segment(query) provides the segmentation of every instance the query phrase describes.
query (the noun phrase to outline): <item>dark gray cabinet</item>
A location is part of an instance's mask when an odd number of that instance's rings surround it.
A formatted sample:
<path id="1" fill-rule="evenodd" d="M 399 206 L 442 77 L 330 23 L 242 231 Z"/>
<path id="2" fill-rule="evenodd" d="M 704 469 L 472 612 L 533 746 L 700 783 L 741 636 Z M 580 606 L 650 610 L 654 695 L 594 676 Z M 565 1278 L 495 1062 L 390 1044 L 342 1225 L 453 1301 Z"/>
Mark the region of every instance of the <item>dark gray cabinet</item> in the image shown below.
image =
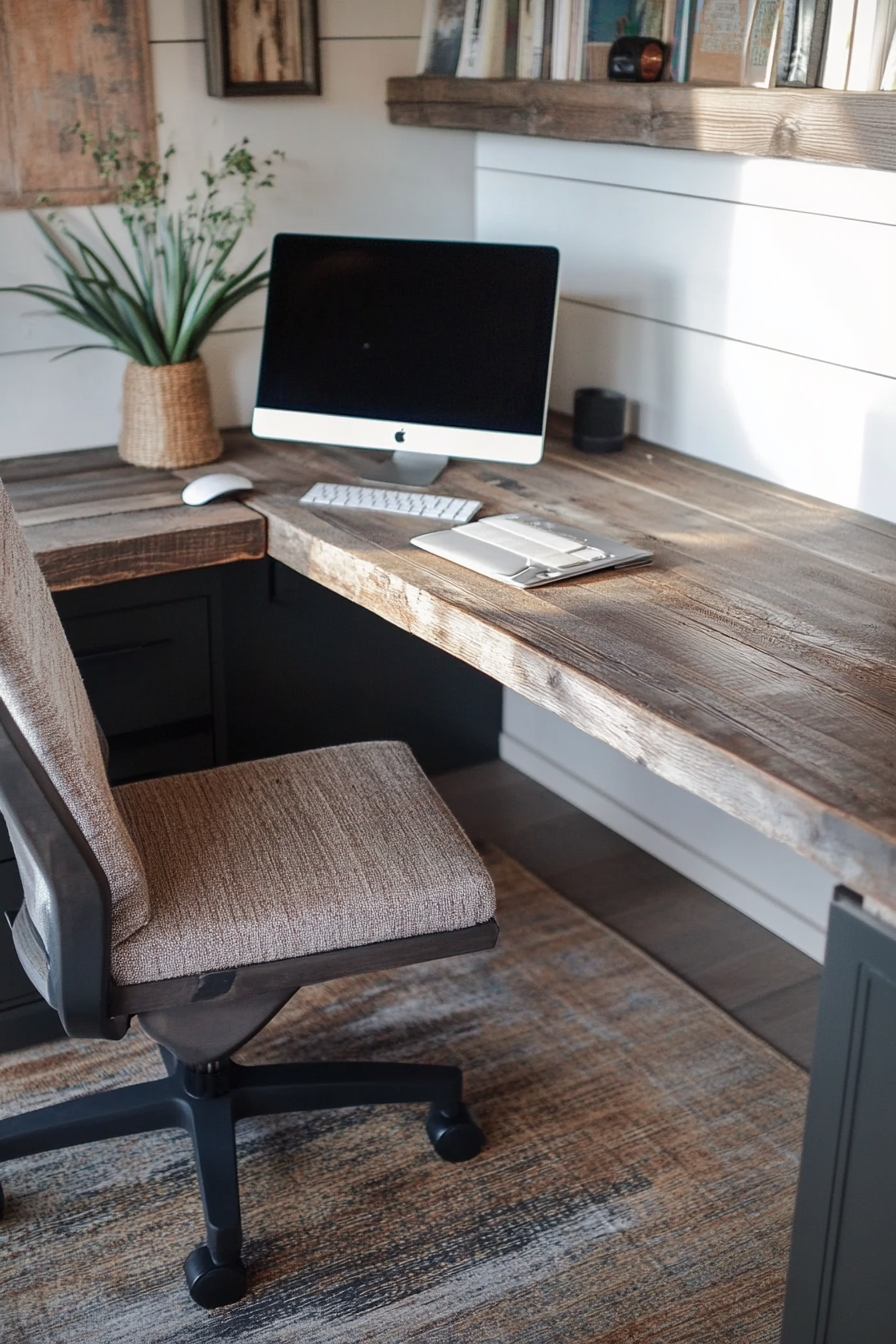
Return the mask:
<path id="1" fill-rule="evenodd" d="M 226 759 L 221 580 L 218 570 L 202 570 L 60 594 L 56 603 L 92 705 L 110 746 L 109 776 L 113 783 L 212 766 Z"/>
<path id="2" fill-rule="evenodd" d="M 839 887 L 831 913 L 809 1097 L 781 1344 L 892 1344 L 896 1337 L 896 1282 L 892 1273 L 896 1248 L 896 1159 L 893 1138 L 896 1115 L 896 929 L 866 914 L 852 893 Z"/>

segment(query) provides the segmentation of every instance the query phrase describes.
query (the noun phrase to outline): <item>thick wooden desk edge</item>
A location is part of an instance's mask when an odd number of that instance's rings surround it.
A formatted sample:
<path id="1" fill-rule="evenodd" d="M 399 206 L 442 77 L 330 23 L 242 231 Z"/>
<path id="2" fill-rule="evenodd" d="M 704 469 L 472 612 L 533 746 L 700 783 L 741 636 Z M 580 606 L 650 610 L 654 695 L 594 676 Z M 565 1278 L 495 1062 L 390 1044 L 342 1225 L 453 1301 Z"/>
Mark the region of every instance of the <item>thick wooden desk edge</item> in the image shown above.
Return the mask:
<path id="1" fill-rule="evenodd" d="M 236 501 L 224 501 L 197 509 L 185 509 L 179 496 L 185 480 L 196 472 L 144 471 L 121 462 L 114 447 L 0 461 L 0 477 L 7 488 L 30 545 L 52 590 L 58 591 L 229 563 L 238 560 L 262 558 L 266 552 L 266 525 L 259 513 Z"/>
<path id="2" fill-rule="evenodd" d="M 640 705 L 636 697 L 622 694 L 574 668 L 561 666 L 550 654 L 455 605 L 418 575 L 396 574 L 395 555 L 386 551 L 381 559 L 346 555 L 345 547 L 320 537 L 309 537 L 307 525 L 299 528 L 279 515 L 283 507 L 256 502 L 268 519 L 268 554 L 290 568 L 462 660 L 671 783 L 682 787 L 766 835 L 825 867 L 834 878 L 896 910 L 896 854 L 891 844 L 843 813 L 671 720 L 661 721 Z"/>

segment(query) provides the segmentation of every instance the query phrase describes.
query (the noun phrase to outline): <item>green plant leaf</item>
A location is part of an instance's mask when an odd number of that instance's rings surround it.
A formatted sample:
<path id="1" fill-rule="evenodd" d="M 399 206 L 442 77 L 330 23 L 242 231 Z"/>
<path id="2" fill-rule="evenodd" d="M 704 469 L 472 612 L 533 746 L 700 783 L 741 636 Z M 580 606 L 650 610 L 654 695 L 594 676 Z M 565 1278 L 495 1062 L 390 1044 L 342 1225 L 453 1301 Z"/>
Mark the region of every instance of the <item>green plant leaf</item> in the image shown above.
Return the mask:
<path id="1" fill-rule="evenodd" d="M 254 277 L 243 286 L 234 291 L 218 304 L 201 325 L 197 322 L 193 332 L 193 340 L 196 354 L 199 348 L 210 332 L 230 310 L 266 284 L 268 277 L 268 272 L 262 276 Z"/>
<path id="2" fill-rule="evenodd" d="M 90 209 L 90 215 L 99 232 L 129 280 L 135 294 L 146 294 L 146 287 L 141 288 L 141 284 L 112 238 L 107 231 L 93 209 Z"/>
<path id="3" fill-rule="evenodd" d="M 97 349 L 110 351 L 116 349 L 108 344 L 88 343 L 70 347 L 52 356 L 50 362 L 56 362 L 72 354 L 87 350 Z M 116 353 L 128 353 L 115 350 Z"/>
<path id="4" fill-rule="evenodd" d="M 235 305 L 267 283 L 267 273 L 256 273 L 265 253 L 230 277 L 225 268 L 256 206 L 251 193 L 272 183 L 271 157 L 256 162 L 246 137 L 226 151 L 216 166 L 201 172 L 202 188 L 191 191 L 181 212 L 170 211 L 166 200 L 168 173 L 165 162 L 174 149 L 168 149 L 162 162 L 140 157 L 133 131 L 108 131 L 100 137 L 81 129 L 82 149 L 90 150 L 103 179 L 119 190 L 119 212 L 133 255 L 117 243 L 94 210 L 89 213 L 99 241 L 99 247 L 51 218 L 30 212 L 49 248 L 48 258 L 60 280 L 60 286 L 39 284 L 14 287 L 60 316 L 98 334 L 109 346 L 81 345 L 73 349 L 114 348 L 143 364 L 179 363 L 194 356 L 210 330 Z"/>
<path id="5" fill-rule="evenodd" d="M 85 257 L 85 264 L 89 266 L 91 261 L 108 283 L 114 306 L 119 310 L 121 305 L 113 297 L 118 293 L 127 305 L 141 335 L 141 341 L 146 351 L 153 354 L 152 362 L 167 362 L 164 358 L 160 360 L 155 359 L 156 354 L 165 352 L 165 337 L 155 312 L 155 307 L 151 297 L 141 285 L 98 220 L 98 227 L 114 256 L 119 259 L 133 288 L 132 294 L 122 285 L 112 271 L 92 249 L 78 241 L 79 249 Z M 143 333 L 148 333 L 148 341 Z"/>
<path id="6" fill-rule="evenodd" d="M 30 217 L 40 230 L 53 249 L 69 269 L 73 270 L 77 269 L 75 261 L 64 245 L 61 238 L 47 221 L 33 211 L 29 211 Z"/>
<path id="7" fill-rule="evenodd" d="M 48 287 L 22 286 L 15 288 L 14 292 L 23 292 L 46 302 L 61 316 L 106 337 L 109 344 L 101 348 L 112 348 L 117 349 L 139 362 L 145 362 L 141 348 L 124 333 L 111 327 L 106 319 L 75 305 L 77 301 L 63 291 L 53 291 Z"/>
<path id="8" fill-rule="evenodd" d="M 265 252 L 261 252 L 237 275 L 221 281 L 218 289 L 208 296 L 208 285 L 199 289 L 185 312 L 183 326 L 176 352 L 181 360 L 186 358 L 185 350 L 197 346 L 197 332 L 202 331 L 201 341 L 223 312 L 234 305 L 226 301 L 230 294 L 250 277 L 251 273 L 261 262 Z M 266 282 L 255 277 L 256 282 L 240 297 L 246 297 Z"/>

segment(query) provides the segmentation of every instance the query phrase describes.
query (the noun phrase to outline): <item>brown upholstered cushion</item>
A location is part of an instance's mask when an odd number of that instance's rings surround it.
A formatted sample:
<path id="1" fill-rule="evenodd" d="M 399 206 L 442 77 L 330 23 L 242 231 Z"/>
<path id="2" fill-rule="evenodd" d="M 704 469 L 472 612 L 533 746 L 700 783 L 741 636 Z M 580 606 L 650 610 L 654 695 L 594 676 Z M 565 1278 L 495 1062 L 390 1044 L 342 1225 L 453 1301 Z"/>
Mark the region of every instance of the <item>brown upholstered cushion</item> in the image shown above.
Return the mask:
<path id="1" fill-rule="evenodd" d="M 143 860 L 150 885 L 151 921 L 123 943 L 116 937 L 111 970 L 117 984 L 134 984 L 461 927 L 488 920 L 495 910 L 491 880 L 469 841 L 403 744 L 386 741 L 335 747 L 123 786 L 114 792 Z"/>
<path id="2" fill-rule="evenodd" d="M 115 915 L 113 940 L 127 938 L 149 918 L 149 905 L 143 869 L 133 843 L 117 811 L 106 776 L 94 718 L 80 676 L 47 587 L 17 521 L 5 490 L 0 484 L 0 698 L 34 752 L 93 851 L 109 881 Z M 48 892 L 26 853 L 17 850 L 31 919 L 46 945 L 50 945 Z"/>

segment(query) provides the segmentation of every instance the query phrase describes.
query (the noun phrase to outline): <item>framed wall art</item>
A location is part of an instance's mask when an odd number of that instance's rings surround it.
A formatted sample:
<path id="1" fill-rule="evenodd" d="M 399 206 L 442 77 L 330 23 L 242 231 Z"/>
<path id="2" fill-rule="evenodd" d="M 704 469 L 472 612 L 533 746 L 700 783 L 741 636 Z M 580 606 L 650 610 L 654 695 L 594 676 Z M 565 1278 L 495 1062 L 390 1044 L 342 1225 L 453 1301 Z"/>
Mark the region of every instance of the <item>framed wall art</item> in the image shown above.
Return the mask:
<path id="1" fill-rule="evenodd" d="M 0 1 L 0 208 L 93 204 L 114 199 L 115 190 L 102 180 L 91 154 L 83 152 L 74 123 L 100 140 L 109 132 L 134 131 L 139 152 L 155 156 L 156 135 L 145 0 L 18 0 Z"/>
<path id="2" fill-rule="evenodd" d="M 320 70 L 316 0 L 204 0 L 208 93 L 216 97 L 291 95 L 316 95 L 320 93 Z"/>

